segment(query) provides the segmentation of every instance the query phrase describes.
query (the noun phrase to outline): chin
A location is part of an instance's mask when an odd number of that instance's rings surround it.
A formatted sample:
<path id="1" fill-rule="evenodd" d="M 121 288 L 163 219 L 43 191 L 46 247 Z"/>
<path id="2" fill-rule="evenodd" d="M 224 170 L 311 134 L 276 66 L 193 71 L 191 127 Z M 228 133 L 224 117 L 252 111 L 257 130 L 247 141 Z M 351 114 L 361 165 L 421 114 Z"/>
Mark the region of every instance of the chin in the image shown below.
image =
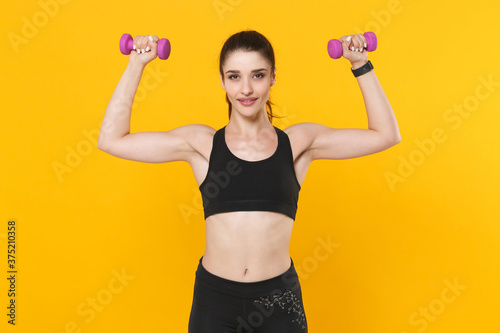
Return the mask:
<path id="1" fill-rule="evenodd" d="M 252 118 L 258 116 L 259 113 L 262 112 L 261 109 L 255 108 L 257 107 L 251 107 L 253 108 L 240 109 L 236 109 L 238 114 L 239 114 L 245 117 Z"/>

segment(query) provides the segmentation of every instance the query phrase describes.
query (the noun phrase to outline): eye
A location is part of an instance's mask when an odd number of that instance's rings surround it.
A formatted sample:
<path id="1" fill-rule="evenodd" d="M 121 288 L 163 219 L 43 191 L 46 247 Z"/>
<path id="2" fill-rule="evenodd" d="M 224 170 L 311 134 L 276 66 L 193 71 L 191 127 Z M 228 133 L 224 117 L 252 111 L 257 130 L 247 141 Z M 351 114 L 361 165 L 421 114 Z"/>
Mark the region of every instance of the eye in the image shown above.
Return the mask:
<path id="1" fill-rule="evenodd" d="M 262 78 L 266 76 L 262 73 L 258 73 L 254 76 L 259 76 L 257 77 Z"/>
<path id="2" fill-rule="evenodd" d="M 228 77 L 231 81 L 232 80 L 238 76 L 236 75 L 231 75 Z"/>

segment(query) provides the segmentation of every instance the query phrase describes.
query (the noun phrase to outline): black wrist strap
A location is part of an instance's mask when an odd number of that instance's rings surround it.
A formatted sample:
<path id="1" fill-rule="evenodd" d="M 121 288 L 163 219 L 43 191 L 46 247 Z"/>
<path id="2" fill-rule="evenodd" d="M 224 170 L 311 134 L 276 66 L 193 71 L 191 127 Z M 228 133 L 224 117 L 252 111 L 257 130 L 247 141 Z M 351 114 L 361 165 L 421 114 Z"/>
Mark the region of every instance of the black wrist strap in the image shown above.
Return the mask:
<path id="1" fill-rule="evenodd" d="M 368 62 L 364 65 L 354 70 L 351 67 L 351 70 L 354 76 L 357 77 L 366 73 L 374 69 L 374 68 L 371 62 L 368 59 Z"/>

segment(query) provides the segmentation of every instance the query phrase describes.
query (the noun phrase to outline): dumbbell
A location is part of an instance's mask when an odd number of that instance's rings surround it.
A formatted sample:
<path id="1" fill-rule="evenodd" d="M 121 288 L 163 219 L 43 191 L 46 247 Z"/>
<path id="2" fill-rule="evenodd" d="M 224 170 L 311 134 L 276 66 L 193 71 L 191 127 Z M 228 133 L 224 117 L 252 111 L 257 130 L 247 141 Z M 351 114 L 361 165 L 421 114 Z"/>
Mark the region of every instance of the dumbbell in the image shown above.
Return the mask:
<path id="1" fill-rule="evenodd" d="M 343 52 L 342 44 L 339 40 L 333 39 L 328 42 L 328 52 L 331 58 L 336 59 L 340 58 L 342 56 Z M 362 35 L 365 37 L 367 45 L 366 50 L 369 52 L 375 51 L 377 47 L 377 38 L 374 32 L 366 32 Z"/>
<path id="2" fill-rule="evenodd" d="M 163 38 L 158 41 L 157 52 L 159 59 L 165 60 L 170 56 L 171 46 L 169 40 Z M 129 34 L 123 34 L 120 40 L 120 49 L 121 53 L 128 56 L 133 49 L 133 37 Z"/>

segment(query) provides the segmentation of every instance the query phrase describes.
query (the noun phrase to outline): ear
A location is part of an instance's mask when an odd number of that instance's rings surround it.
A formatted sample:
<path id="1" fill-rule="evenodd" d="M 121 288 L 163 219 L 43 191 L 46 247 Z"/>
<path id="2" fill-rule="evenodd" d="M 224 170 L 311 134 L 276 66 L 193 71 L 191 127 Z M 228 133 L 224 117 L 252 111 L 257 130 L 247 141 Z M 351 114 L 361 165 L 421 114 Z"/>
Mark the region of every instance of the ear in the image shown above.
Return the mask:
<path id="1" fill-rule="evenodd" d="M 276 72 L 277 68 L 275 66 L 274 71 L 272 75 L 271 86 L 271 87 L 275 85 L 276 83 Z"/>
<path id="2" fill-rule="evenodd" d="M 225 88 L 225 86 L 223 76 L 224 75 L 220 74 L 221 82 L 221 86 L 224 90 Z"/>

